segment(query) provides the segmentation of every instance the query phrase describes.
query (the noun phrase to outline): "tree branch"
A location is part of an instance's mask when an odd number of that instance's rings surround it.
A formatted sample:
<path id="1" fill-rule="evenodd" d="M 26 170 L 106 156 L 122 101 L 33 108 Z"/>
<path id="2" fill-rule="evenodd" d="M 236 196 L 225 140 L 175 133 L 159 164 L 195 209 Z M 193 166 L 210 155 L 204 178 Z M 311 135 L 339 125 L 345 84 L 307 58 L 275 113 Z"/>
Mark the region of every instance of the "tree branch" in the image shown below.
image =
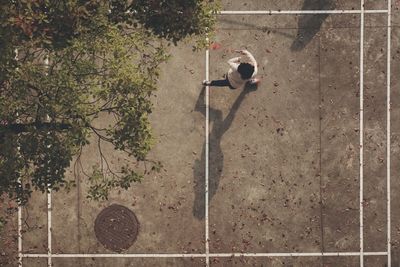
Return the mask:
<path id="1" fill-rule="evenodd" d="M 115 177 L 120 178 L 120 176 L 114 172 L 112 170 L 107 160 L 102 151 L 101 146 L 101 140 L 102 139 L 98 138 L 98 148 L 100 156 L 101 164 L 101 170 L 104 178 L 105 174 L 104 176 L 103 159 L 106 164 L 107 168 L 107 170 Z"/>
<path id="2" fill-rule="evenodd" d="M 100 134 L 96 128 L 90 125 L 89 124 L 89 128 L 101 139 L 108 142 L 112 143 L 113 140 L 107 137 Z"/>
<path id="3" fill-rule="evenodd" d="M 0 131 L 10 131 L 16 134 L 22 133 L 25 132 L 29 132 L 33 131 L 29 128 L 34 128 L 42 130 L 53 130 L 60 131 L 67 130 L 72 128 L 71 124 L 64 123 L 48 122 L 35 122 L 33 123 L 28 123 L 24 124 L 18 123 L 4 124 L 0 125 Z"/>

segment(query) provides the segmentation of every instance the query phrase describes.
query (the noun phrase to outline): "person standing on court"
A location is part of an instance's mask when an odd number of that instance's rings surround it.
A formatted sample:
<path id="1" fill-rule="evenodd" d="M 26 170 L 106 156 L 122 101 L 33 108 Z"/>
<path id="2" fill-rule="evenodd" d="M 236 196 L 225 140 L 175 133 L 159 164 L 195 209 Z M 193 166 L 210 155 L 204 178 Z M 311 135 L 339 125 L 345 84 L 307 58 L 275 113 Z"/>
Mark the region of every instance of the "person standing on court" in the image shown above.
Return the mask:
<path id="1" fill-rule="evenodd" d="M 253 55 L 249 51 L 245 50 L 235 50 L 235 52 L 241 54 L 241 56 L 230 59 L 227 63 L 229 64 L 230 68 L 228 72 L 223 80 L 214 80 L 210 81 L 204 80 L 203 83 L 204 86 L 213 86 L 222 87 L 227 86 L 231 89 L 235 89 L 241 87 L 246 84 L 252 85 L 260 83 L 260 79 L 254 77 L 257 73 L 257 63 Z"/>

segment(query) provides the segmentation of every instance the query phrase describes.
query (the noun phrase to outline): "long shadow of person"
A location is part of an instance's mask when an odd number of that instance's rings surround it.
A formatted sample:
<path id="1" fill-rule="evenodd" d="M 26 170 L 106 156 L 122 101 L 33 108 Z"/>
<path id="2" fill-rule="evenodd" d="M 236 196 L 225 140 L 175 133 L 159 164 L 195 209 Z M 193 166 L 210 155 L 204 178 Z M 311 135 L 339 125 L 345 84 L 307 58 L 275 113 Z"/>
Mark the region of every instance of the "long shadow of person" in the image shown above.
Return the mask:
<path id="1" fill-rule="evenodd" d="M 291 51 L 299 51 L 305 48 L 311 41 L 315 35 L 319 32 L 323 22 L 330 14 L 313 14 L 311 15 L 301 15 L 298 20 L 298 31 L 296 37 L 291 46 Z M 330 10 L 335 8 L 335 3 L 331 0 L 305 0 L 302 7 L 302 10 Z"/>
<path id="2" fill-rule="evenodd" d="M 255 86 L 246 86 L 236 99 L 227 116 L 223 119 L 221 110 L 216 109 L 209 107 L 209 116 L 210 120 L 213 124 L 212 129 L 209 135 L 209 188 L 208 192 L 210 202 L 217 190 L 223 169 L 224 157 L 221 147 L 221 141 L 224 134 L 230 127 L 237 112 L 241 104 L 245 98 L 246 94 L 257 89 Z M 202 151 L 201 160 L 196 160 L 194 166 L 194 188 L 195 198 L 193 208 L 193 215 L 199 220 L 204 218 L 205 212 L 205 149 L 206 143 L 204 143 Z M 195 110 L 206 116 L 205 103 L 205 89 L 203 86 L 195 106 Z"/>

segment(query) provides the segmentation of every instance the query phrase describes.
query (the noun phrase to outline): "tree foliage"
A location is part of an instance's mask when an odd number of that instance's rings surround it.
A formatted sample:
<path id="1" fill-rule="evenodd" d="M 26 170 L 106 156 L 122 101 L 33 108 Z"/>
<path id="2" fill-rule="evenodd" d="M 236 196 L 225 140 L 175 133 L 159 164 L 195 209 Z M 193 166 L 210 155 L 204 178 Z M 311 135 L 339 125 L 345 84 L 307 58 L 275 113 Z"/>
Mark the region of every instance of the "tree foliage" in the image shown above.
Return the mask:
<path id="1" fill-rule="evenodd" d="M 65 171 L 75 159 L 74 165 L 79 167 L 83 148 L 92 140 L 96 140 L 101 160 L 87 176 L 91 182 L 89 196 L 95 199 L 106 198 L 110 190 L 117 187 L 127 189 L 133 183 L 141 180 L 144 173 L 128 164 L 115 171 L 108 163 L 107 156 L 102 151 L 102 144 L 109 143 L 116 149 L 127 153 L 133 163 L 150 163 L 152 171 L 160 169 L 160 163 L 145 158 L 154 143 L 148 117 L 152 110 L 151 97 L 156 89 L 160 64 L 168 59 L 164 40 L 176 42 L 189 36 L 203 34 L 210 30 L 214 22 L 210 13 L 217 6 L 207 1 L 178 0 L 174 1 L 114 1 L 96 0 L 87 1 L 69 0 L 60 1 L 52 0 L 0 0 L 0 194 L 5 192 L 21 202 L 26 201 L 34 188 L 43 191 L 72 185 L 65 178 Z M 110 118 L 107 126 L 100 120 L 105 114 Z M 180 17 L 180 24 L 176 19 Z"/>
<path id="2" fill-rule="evenodd" d="M 216 18 L 214 12 L 218 6 L 216 2 L 211 1 L 183 0 L 169 1 L 171 0 L 135 0 L 128 10 L 135 15 L 135 17 L 141 24 L 150 29 L 157 35 L 172 41 L 175 43 L 182 39 L 192 35 L 203 36 L 209 32 L 211 26 L 212 28 Z M 204 41 L 204 38 L 199 39 Z"/>

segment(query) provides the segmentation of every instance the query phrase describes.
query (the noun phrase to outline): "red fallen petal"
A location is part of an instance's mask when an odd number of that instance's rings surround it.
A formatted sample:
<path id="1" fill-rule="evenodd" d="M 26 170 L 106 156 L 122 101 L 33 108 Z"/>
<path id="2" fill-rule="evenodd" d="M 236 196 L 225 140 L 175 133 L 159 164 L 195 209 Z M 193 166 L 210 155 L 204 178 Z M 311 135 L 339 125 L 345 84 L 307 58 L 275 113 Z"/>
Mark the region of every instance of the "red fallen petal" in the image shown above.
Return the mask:
<path id="1" fill-rule="evenodd" d="M 212 50 L 216 50 L 222 47 L 223 46 L 219 43 L 212 43 L 210 46 L 210 47 Z"/>

